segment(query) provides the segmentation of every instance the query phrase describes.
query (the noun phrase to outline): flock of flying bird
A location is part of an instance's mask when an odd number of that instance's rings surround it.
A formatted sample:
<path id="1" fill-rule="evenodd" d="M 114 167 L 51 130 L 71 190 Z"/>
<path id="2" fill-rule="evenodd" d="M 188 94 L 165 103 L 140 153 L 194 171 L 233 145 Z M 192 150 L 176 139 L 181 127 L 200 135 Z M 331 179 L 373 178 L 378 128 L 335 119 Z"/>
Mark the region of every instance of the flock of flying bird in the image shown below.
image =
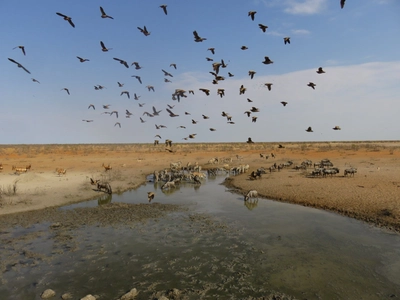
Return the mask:
<path id="1" fill-rule="evenodd" d="M 212 61 L 212 71 L 208 72 L 213 76 L 212 84 L 216 84 L 220 81 L 226 80 L 224 76 L 219 75 L 220 69 L 228 67 L 222 58 L 220 62 L 213 62 L 214 59 L 207 57 L 206 61 Z M 135 70 L 143 69 L 137 61 L 130 64 L 126 61 L 116 57 L 112 58 L 128 69 L 133 66 Z M 146 110 L 140 118 L 141 123 L 145 123 L 144 115 L 151 118 L 159 115 L 162 110 L 157 110 L 154 105 L 149 113 Z M 181 89 L 176 89 L 172 96 L 172 100 L 178 100 L 179 103 L 182 98 L 187 98 L 186 90 Z M 258 108 L 253 106 L 250 110 L 244 112 L 248 117 L 252 117 L 252 122 L 256 122 L 258 117 L 252 114 L 259 112 Z M 104 112 L 101 114 L 115 115 L 117 119 L 119 116 L 118 111 L 109 111 L 111 104 L 103 105 Z M 58 12 L 55 13 L 66 21 L 74 28 L 76 28 L 71 17 Z M 173 76 L 169 71 L 162 69 L 165 83 L 170 83 Z M 193 31 L 194 42 L 199 43 L 208 39 L 200 36 L 196 30 Z M 175 105 L 167 105 L 166 110 L 170 117 L 180 117 L 172 111 Z M 32 73 L 21 64 L 12 58 L 8 58 L 9 61 L 15 64 L 29 74 Z M 227 124 L 235 124 L 229 114 L 223 111 L 220 116 L 227 117 Z M 147 37 L 151 34 L 145 26 L 136 28 Z M 101 18 L 115 19 L 106 13 L 104 9 L 100 6 Z M 275 63 L 266 55 L 262 64 L 268 65 Z M 107 52 L 113 48 L 107 48 L 102 40 L 100 43 L 101 51 Z M 20 45 L 13 48 L 21 50 L 23 55 L 26 56 L 26 51 L 24 46 Z M 255 19 L 256 11 L 249 11 L 248 15 L 253 22 Z M 129 100 L 131 97 L 130 91 L 122 90 L 120 96 L 126 95 Z M 225 89 L 219 88 L 217 93 L 221 98 L 225 96 Z M 89 59 L 76 56 L 80 63 L 90 62 Z M 199 88 L 199 90 L 209 97 L 210 89 Z M 242 84 L 238 91 L 240 95 L 245 94 L 246 89 Z M 268 29 L 268 25 L 258 24 L 259 28 L 264 32 Z M 164 4 L 159 6 L 163 11 L 168 16 L 167 5 Z M 285 45 L 291 43 L 290 37 L 284 37 L 283 41 Z M 316 71 L 317 75 L 326 73 L 321 66 Z M 247 73 L 252 80 L 256 73 L 255 71 L 251 70 Z M 271 91 L 273 83 L 265 83 L 264 87 Z M 126 118 L 130 118 L 133 114 L 126 108 L 125 115 Z M 182 139 L 194 139 L 197 134 L 190 134 Z M 314 82 L 310 82 L 306 85 L 315 90 L 316 85 Z M 95 85 L 94 90 L 101 90 L 105 88 L 103 85 Z M 147 84 L 146 88 L 150 91 L 155 92 L 155 87 Z M 155 124 L 156 129 L 168 128 L 167 126 L 159 124 Z M 142 83 L 141 76 L 135 75 L 130 76 L 136 78 L 141 85 Z M 215 55 L 215 48 L 211 47 L 206 50 Z M 60 90 L 65 92 L 70 96 L 70 92 L 67 87 Z M 139 100 L 140 96 L 134 93 L 133 100 Z M 340 0 L 340 5 L 342 9 L 345 4 L 345 0 Z M 89 104 L 88 109 L 96 109 L 94 104 Z M 169 65 L 176 70 L 177 66 L 174 62 Z M 332 130 L 341 130 L 340 126 L 334 126 Z M 305 132 L 313 132 L 312 127 L 308 127 Z M 118 87 L 122 88 L 124 84 L 117 81 Z M 83 119 L 84 122 L 93 122 L 93 119 Z M 113 125 L 121 128 L 121 123 L 117 122 Z M 286 106 L 289 102 L 281 101 L 282 106 Z M 253 143 L 252 139 L 248 137 L 247 143 Z M 244 51 L 248 49 L 245 45 L 240 48 Z M 228 77 L 234 77 L 234 74 L 228 72 Z M 31 78 L 33 82 L 40 83 L 37 79 Z M 202 119 L 209 119 L 209 117 L 203 114 Z M 191 124 L 196 124 L 199 122 L 193 119 Z M 189 90 L 189 94 L 195 94 L 194 90 Z M 139 103 L 139 107 L 143 107 L 146 103 Z M 210 131 L 216 131 L 216 128 L 209 128 Z M 251 99 L 247 98 L 247 102 L 253 102 Z M 182 125 L 177 128 L 187 128 Z M 188 111 L 184 115 L 191 115 Z M 161 135 L 154 136 L 161 139 Z"/>

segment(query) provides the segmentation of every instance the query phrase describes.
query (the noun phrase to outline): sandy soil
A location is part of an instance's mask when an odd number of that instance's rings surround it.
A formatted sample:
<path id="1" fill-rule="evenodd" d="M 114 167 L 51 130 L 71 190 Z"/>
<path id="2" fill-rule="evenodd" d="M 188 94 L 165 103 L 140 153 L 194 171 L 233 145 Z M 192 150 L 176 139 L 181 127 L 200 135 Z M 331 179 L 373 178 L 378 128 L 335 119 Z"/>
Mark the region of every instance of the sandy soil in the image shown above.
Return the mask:
<path id="1" fill-rule="evenodd" d="M 0 215 L 9 214 L 52 207 L 97 198 L 101 193 L 90 182 L 90 178 L 108 181 L 111 185 L 114 193 L 119 193 L 139 186 L 145 182 L 146 176 L 155 170 L 168 169 L 170 162 L 181 161 L 183 165 L 197 162 L 205 169 L 213 167 L 223 167 L 222 163 L 213 166 L 207 162 L 212 158 L 233 158 L 228 167 L 233 167 L 242 164 L 250 164 L 249 172 L 261 167 L 269 168 L 273 163 L 277 164 L 292 160 L 296 166 L 306 159 L 317 162 L 325 158 L 329 158 L 340 171 L 338 175 L 326 178 L 308 176 L 312 168 L 305 171 L 299 171 L 289 168 L 263 175 L 261 179 L 249 180 L 249 173 L 231 177 L 227 183 L 245 192 L 251 189 L 256 189 L 260 195 L 267 198 L 330 210 L 400 232 L 400 142 L 348 142 L 344 143 L 281 143 L 285 147 L 280 149 L 276 143 L 246 144 L 242 143 L 224 144 L 174 144 L 172 153 L 165 151 L 164 145 L 155 146 L 142 144 L 82 145 L 0 145 L 0 163 L 4 167 L 0 174 Z M 351 166 L 357 167 L 358 171 L 354 177 L 343 177 L 343 170 Z M 11 166 L 24 167 L 30 164 L 32 168 L 27 173 L 15 174 Z M 55 173 L 56 168 L 66 168 L 66 174 L 60 176 Z M 112 170 L 107 171 L 101 166 L 111 164 Z M 269 155 L 268 159 L 260 157 L 260 154 Z M 275 153 L 275 158 L 271 158 L 271 153 Z"/>

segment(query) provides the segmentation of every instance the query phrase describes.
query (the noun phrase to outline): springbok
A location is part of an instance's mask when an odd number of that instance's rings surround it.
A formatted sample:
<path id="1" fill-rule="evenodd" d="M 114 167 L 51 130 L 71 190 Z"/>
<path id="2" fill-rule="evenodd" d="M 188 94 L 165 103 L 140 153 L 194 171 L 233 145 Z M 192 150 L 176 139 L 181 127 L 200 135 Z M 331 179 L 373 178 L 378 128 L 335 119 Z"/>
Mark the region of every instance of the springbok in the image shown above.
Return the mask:
<path id="1" fill-rule="evenodd" d="M 104 167 L 105 171 L 113 170 L 112 169 L 112 168 L 109 163 L 107 166 L 105 165 L 104 164 L 104 163 L 101 165 Z"/>
<path id="2" fill-rule="evenodd" d="M 56 171 L 57 175 L 61 176 L 62 175 L 66 175 L 67 170 L 62 168 L 56 168 Z"/>
<path id="3" fill-rule="evenodd" d="M 20 167 L 12 166 L 12 170 L 14 170 L 16 174 L 25 173 L 27 172 L 27 169 L 22 167 Z"/>

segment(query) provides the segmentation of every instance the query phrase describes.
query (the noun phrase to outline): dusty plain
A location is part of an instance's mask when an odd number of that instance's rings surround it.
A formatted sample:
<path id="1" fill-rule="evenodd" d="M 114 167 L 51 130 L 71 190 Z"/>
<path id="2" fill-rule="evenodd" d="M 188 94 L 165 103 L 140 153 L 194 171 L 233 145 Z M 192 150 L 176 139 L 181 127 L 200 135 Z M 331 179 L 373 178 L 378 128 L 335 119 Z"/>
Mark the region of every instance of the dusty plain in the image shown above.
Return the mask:
<path id="1" fill-rule="evenodd" d="M 0 145 L 0 163 L 3 168 L 0 172 L 0 215 L 7 215 L 69 204 L 97 198 L 102 194 L 90 182 L 90 178 L 108 181 L 112 187 L 114 193 L 121 193 L 127 190 L 136 188 L 146 182 L 146 176 L 157 170 L 169 168 L 170 162 L 181 161 L 184 167 L 189 162 L 193 164 L 197 161 L 204 171 L 209 168 L 223 167 L 225 163 L 213 164 L 208 163 L 211 158 L 232 158 L 232 162 L 227 163 L 231 167 L 247 164 L 251 167 L 247 173 L 229 177 L 225 184 L 238 189 L 243 194 L 253 188 L 264 198 L 332 211 L 395 231 L 400 232 L 400 141 L 383 141 L 355 142 L 324 142 L 258 143 L 253 144 L 239 143 L 204 143 L 172 144 L 172 152 L 166 151 L 164 145 L 140 144 L 34 145 Z M 303 170 L 296 170 L 292 168 L 305 160 L 310 160 L 314 163 L 327 158 L 340 170 L 339 174 L 331 177 L 309 176 L 314 167 Z M 284 163 L 290 160 L 294 162 L 294 166 L 262 175 L 261 179 L 249 180 L 250 172 L 262 167 L 268 168 L 275 163 Z M 16 174 L 11 166 L 24 167 L 31 165 L 31 169 L 25 173 Z M 358 168 L 354 177 L 344 176 L 343 170 L 350 167 Z M 63 168 L 67 170 L 65 175 L 59 175 L 55 172 L 56 168 Z M 103 164 L 112 166 L 112 170 L 106 171 Z M 270 153 L 276 154 L 274 159 Z M 147 199 L 143 199 L 143 203 L 147 203 Z M 280 143 L 284 148 L 279 148 Z"/>

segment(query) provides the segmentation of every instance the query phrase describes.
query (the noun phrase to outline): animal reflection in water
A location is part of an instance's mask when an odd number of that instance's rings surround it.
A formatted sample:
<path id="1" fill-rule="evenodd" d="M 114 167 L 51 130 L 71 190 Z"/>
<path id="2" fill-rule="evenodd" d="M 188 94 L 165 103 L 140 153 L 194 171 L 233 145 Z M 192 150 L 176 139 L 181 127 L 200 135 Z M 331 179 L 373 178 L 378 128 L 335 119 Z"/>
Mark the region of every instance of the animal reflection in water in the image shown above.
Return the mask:
<path id="1" fill-rule="evenodd" d="M 250 199 L 246 201 L 244 201 L 244 205 L 250 210 L 252 210 L 256 207 L 258 206 L 258 198 L 254 198 Z"/>
<path id="2" fill-rule="evenodd" d="M 108 204 L 112 202 L 112 194 L 111 194 L 105 193 L 107 194 L 104 194 L 100 197 L 98 199 L 98 205 L 103 205 Z"/>

